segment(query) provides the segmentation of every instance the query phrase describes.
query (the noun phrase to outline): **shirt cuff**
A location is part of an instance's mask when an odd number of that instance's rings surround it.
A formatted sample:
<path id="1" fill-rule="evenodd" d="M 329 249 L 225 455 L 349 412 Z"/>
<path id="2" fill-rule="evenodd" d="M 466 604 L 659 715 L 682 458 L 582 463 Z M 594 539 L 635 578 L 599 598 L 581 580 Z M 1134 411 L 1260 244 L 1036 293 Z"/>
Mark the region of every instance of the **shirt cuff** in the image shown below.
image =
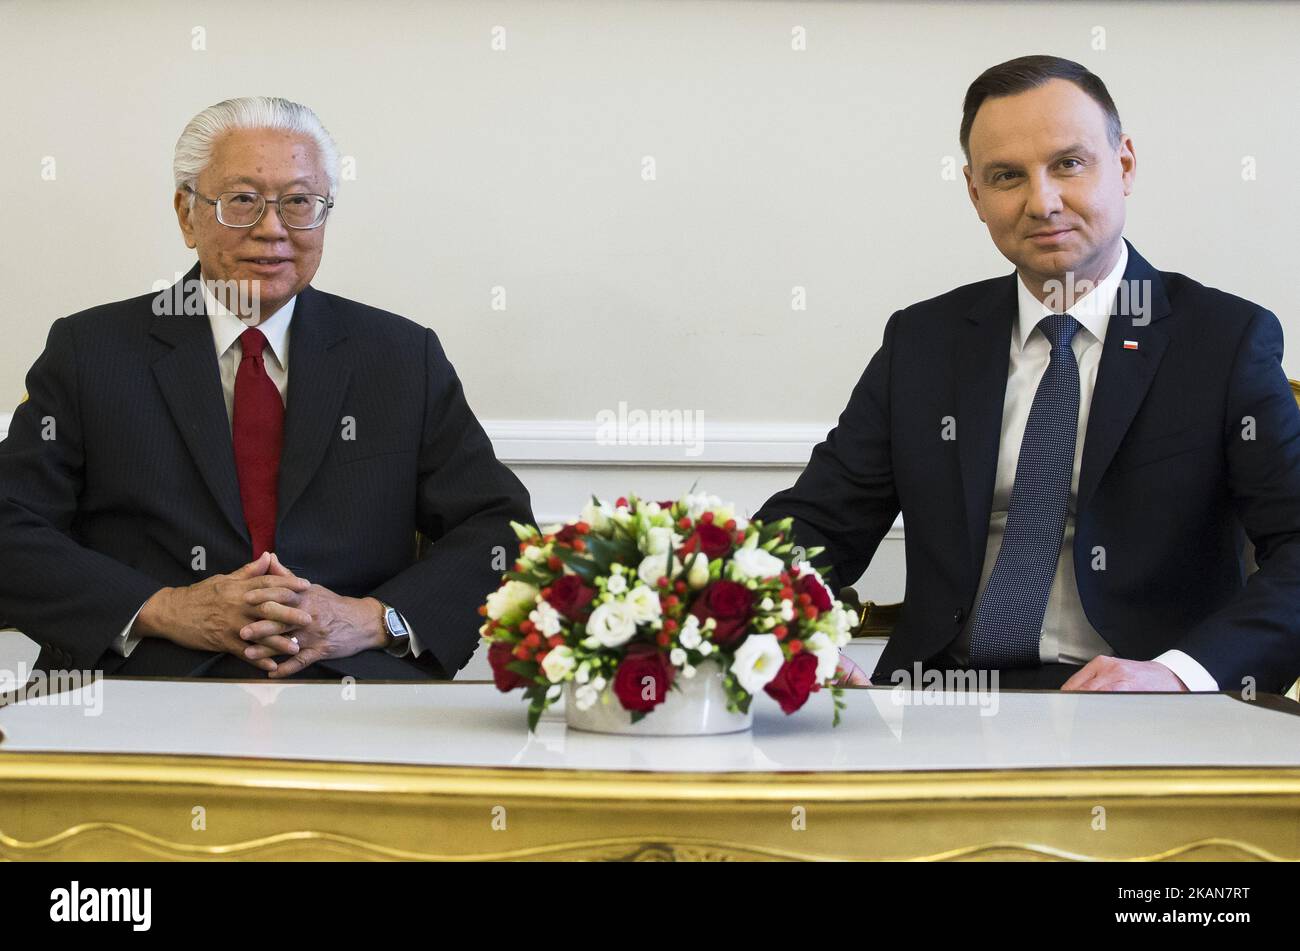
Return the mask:
<path id="1" fill-rule="evenodd" d="M 126 659 L 142 639 L 142 634 L 132 634 L 131 630 L 144 605 L 139 608 L 128 623 L 110 645 L 111 649 Z"/>
<path id="2" fill-rule="evenodd" d="M 1182 681 L 1190 692 L 1218 692 L 1220 688 L 1216 681 L 1201 664 L 1189 655 L 1179 650 L 1169 650 L 1156 657 L 1154 661 L 1168 668 Z"/>

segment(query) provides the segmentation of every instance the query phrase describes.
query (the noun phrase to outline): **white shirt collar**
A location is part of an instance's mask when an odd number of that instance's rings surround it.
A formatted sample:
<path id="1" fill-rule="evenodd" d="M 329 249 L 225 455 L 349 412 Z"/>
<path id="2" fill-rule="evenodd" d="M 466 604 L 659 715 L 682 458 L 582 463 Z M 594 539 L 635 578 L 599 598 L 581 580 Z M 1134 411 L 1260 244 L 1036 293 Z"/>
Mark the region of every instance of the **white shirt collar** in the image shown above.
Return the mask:
<path id="1" fill-rule="evenodd" d="M 200 282 L 218 359 L 233 345 L 250 325 L 229 311 L 212 293 L 206 282 L 202 279 Z M 273 314 L 256 325 L 266 338 L 268 347 L 281 368 L 287 370 L 288 349 L 287 340 L 289 328 L 296 307 L 296 294 Z"/>
<path id="2" fill-rule="evenodd" d="M 1119 285 L 1124 275 L 1128 259 L 1127 243 L 1121 237 L 1119 258 L 1109 273 L 1084 297 L 1075 301 L 1069 312 L 1097 341 L 1104 341 L 1110 315 Z M 1017 349 L 1021 349 L 1039 322 L 1054 311 L 1046 306 L 1029 291 L 1022 278 L 1018 276 L 1017 281 L 1019 319 L 1013 329 L 1013 342 Z"/>

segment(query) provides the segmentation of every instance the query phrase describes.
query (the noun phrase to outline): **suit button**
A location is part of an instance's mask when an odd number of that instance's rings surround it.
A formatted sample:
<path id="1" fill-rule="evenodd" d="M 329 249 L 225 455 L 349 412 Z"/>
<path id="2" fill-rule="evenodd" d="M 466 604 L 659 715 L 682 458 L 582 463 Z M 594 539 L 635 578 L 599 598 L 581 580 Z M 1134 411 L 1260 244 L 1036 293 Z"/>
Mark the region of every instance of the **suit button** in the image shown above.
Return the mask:
<path id="1" fill-rule="evenodd" d="M 958 624 L 962 623 L 966 615 L 964 609 L 959 608 L 954 611 L 953 618 L 954 623 Z"/>

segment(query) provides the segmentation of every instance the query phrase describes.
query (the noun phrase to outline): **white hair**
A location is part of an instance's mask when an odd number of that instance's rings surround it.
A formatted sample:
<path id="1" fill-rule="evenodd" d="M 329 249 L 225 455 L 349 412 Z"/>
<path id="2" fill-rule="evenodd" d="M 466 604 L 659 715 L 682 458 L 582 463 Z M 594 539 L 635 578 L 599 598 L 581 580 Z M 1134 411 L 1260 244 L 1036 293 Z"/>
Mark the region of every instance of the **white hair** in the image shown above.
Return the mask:
<path id="1" fill-rule="evenodd" d="M 307 106 L 279 97 L 250 96 L 226 100 L 206 108 L 193 117 L 186 126 L 176 144 L 173 165 L 176 189 L 189 189 L 192 204 L 199 174 L 209 165 L 214 144 L 223 134 L 240 129 L 273 129 L 302 134 L 312 139 L 319 151 L 329 182 L 330 198 L 336 194 L 340 173 L 340 159 L 336 143 L 312 110 Z"/>

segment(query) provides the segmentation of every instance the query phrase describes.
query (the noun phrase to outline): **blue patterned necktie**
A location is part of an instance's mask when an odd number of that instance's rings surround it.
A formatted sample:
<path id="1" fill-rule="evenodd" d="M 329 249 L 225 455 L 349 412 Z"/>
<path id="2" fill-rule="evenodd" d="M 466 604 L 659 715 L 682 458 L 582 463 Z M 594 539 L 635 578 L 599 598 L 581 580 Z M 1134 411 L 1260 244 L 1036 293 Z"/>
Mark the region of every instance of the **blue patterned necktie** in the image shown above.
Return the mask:
<path id="1" fill-rule="evenodd" d="M 1002 543 L 974 620 L 970 640 L 971 668 L 1034 667 L 1040 664 L 1039 642 L 1049 594 L 1056 571 L 1066 523 L 1073 472 L 1080 401 L 1080 372 L 1070 343 L 1081 325 L 1068 313 L 1044 317 L 1038 325 L 1052 346 L 1049 364 L 1037 388 L 1021 444 Z"/>

